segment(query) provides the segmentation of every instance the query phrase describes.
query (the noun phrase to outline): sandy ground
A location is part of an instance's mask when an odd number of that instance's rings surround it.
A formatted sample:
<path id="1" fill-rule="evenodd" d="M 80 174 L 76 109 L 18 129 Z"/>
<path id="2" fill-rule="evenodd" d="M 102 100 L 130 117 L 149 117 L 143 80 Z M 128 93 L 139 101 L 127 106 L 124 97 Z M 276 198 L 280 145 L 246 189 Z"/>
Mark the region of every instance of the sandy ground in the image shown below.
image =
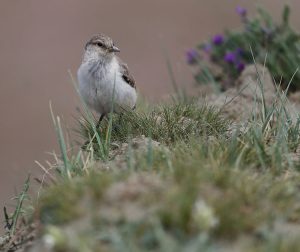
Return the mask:
<path id="1" fill-rule="evenodd" d="M 221 0 L 124 0 L 49 0 L 2 0 L 0 7 L 0 97 L 1 101 L 0 112 L 0 156 L 1 160 L 0 171 L 0 214 L 3 206 L 12 204 L 9 200 L 14 194 L 16 185 L 18 190 L 29 172 L 34 173 L 40 171 L 34 160 L 42 160 L 52 158 L 47 152 L 58 148 L 49 112 L 49 101 L 51 100 L 56 113 L 64 117 L 66 123 L 72 128 L 74 124 L 73 116 L 77 115 L 76 108 L 78 101 L 68 74 L 69 68 L 74 75 L 80 62 L 84 43 L 90 35 L 99 32 L 104 32 L 113 37 L 121 51 L 121 56 L 129 65 L 137 81 L 139 92 L 150 100 L 161 100 L 171 91 L 171 84 L 166 65 L 166 57 L 164 53 L 168 54 L 173 66 L 177 81 L 188 89 L 194 86 L 190 71 L 184 60 L 185 50 L 211 35 L 220 32 L 226 27 L 239 27 L 239 19 L 235 14 L 234 9 L 237 4 L 249 6 L 252 11 L 255 1 Z M 285 0 L 264 0 L 265 5 L 278 17 Z M 294 10 L 300 8 L 300 0 L 289 0 Z M 293 13 L 293 24 L 297 29 L 300 25 L 300 19 Z"/>

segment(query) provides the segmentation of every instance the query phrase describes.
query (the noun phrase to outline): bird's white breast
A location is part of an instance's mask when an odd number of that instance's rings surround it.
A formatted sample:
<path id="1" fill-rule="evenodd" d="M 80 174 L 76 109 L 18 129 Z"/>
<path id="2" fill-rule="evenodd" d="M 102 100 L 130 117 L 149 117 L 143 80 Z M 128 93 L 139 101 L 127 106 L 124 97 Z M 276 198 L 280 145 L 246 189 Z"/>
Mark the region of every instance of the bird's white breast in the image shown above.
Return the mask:
<path id="1" fill-rule="evenodd" d="M 96 111 L 101 114 L 106 114 L 112 111 L 112 102 L 114 105 L 114 112 L 120 112 L 124 109 L 131 109 L 135 106 L 137 97 L 136 90 L 123 80 L 120 72 L 118 60 L 114 57 L 107 65 L 100 61 L 83 62 L 78 71 L 79 91 L 86 104 Z"/>

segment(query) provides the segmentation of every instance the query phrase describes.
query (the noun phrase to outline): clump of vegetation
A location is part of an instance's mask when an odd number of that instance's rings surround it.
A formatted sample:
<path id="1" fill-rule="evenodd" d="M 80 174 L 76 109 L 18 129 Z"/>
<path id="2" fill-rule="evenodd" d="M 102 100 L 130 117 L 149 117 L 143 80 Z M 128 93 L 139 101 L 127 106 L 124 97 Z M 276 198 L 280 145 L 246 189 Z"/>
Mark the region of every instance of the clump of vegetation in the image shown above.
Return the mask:
<path id="1" fill-rule="evenodd" d="M 37 206 L 38 216 L 43 221 L 46 238 L 52 240 L 53 251 L 58 251 L 62 246 L 65 250 L 80 251 L 83 247 L 90 251 L 127 251 L 180 251 L 192 249 L 196 251 L 217 251 L 222 248 L 236 246 L 242 251 L 254 251 L 258 247 L 265 251 L 264 247 L 275 246 L 277 235 L 283 240 L 282 251 L 291 246 L 296 240 L 289 241 L 284 233 L 284 226 L 296 228 L 300 219 L 298 201 L 300 178 L 294 167 L 274 173 L 274 164 L 269 160 L 278 157 L 288 160 L 284 153 L 273 152 L 262 156 L 260 148 L 238 132 L 232 139 L 222 138 L 209 140 L 203 137 L 185 142 L 179 141 L 173 146 L 171 154 L 163 158 L 159 152 L 152 152 L 153 165 L 145 167 L 147 156 L 140 156 L 134 170 L 105 171 L 93 173 L 48 189 Z M 72 183 L 72 188 L 80 188 L 81 192 L 80 197 L 74 189 L 69 190 L 68 183 Z M 82 211 L 80 215 L 72 215 L 73 211 L 65 211 L 70 208 Z M 61 222 L 61 213 L 64 213 L 70 217 Z M 245 237 L 250 240 L 246 243 L 242 242 Z M 76 198 L 81 200 L 66 200 L 66 197 L 71 199 Z M 298 237 L 297 230 L 292 234 Z M 66 193 L 57 193 L 65 189 Z M 62 242 L 58 237 L 65 237 Z M 263 143 L 268 146 L 266 138 Z M 80 240 L 80 246 L 75 246 Z M 267 165 L 264 170 L 263 163 Z"/>
<path id="2" fill-rule="evenodd" d="M 59 118 L 54 119 L 62 152 L 57 170 L 55 184 L 45 190 L 35 205 L 34 220 L 39 223 L 42 230 L 33 251 L 43 251 L 46 247 L 52 251 L 223 251 L 235 249 L 239 251 L 268 251 L 275 247 L 279 252 L 299 246 L 299 227 L 300 215 L 298 203 L 300 179 L 299 172 L 299 120 L 292 119 L 286 106 L 286 93 L 277 92 L 277 97 L 272 104 L 258 103 L 260 113 L 256 113 L 250 116 L 246 127 L 233 126 L 215 110 L 208 106 L 190 102 L 165 105 L 146 111 L 139 111 L 112 117 L 102 123 L 100 129 L 96 129 L 94 120 L 87 119 L 81 123 L 81 133 L 87 145 L 74 156 L 68 152 L 67 144 L 63 136 Z M 102 160 L 100 148 L 107 148 L 108 152 L 143 135 L 151 136 L 168 148 L 168 152 L 152 148 L 150 141 L 145 148 L 129 149 L 122 155 L 129 159 L 136 159 L 132 166 L 129 161 L 127 168 L 118 169 L 118 161 L 110 156 Z M 115 162 L 115 168 L 106 167 L 107 162 Z M 260 95 L 264 97 L 263 88 Z M 287 236 L 286 229 L 291 230 Z"/>
<path id="3" fill-rule="evenodd" d="M 290 11 L 289 7 L 285 6 L 282 15 L 282 19 L 281 23 L 277 24 L 268 12 L 262 8 L 258 8 L 258 16 L 253 18 L 249 17 L 246 9 L 238 6 L 236 10 L 241 19 L 244 29 L 239 31 L 228 30 L 221 34 L 215 35 L 210 41 L 200 44 L 197 49 L 190 49 L 187 53 L 187 62 L 199 68 L 195 76 L 196 82 L 203 83 L 211 82 L 214 80 L 224 89 L 233 86 L 235 81 L 247 64 L 253 64 L 253 57 L 259 63 L 267 66 L 275 80 L 276 84 L 280 84 L 283 88 L 287 87 L 291 78 L 299 67 L 300 57 L 300 34 L 293 30 L 289 23 Z M 300 76 L 300 72 L 294 76 L 293 83 L 289 90 L 292 91 L 299 90 Z M 214 71 L 215 66 L 219 67 L 221 71 Z"/>
<path id="4" fill-rule="evenodd" d="M 94 123 L 91 123 L 88 119 L 83 117 L 80 123 L 80 133 L 89 145 L 93 142 L 93 149 L 100 158 L 99 152 L 101 149 L 98 143 L 98 138 L 103 139 L 107 139 L 107 134 L 110 133 L 110 142 L 120 143 L 128 141 L 134 137 L 143 135 L 147 137 L 151 137 L 154 140 L 167 145 L 171 145 L 180 140 L 185 141 L 189 140 L 190 137 L 196 138 L 200 136 L 217 136 L 224 135 L 228 129 L 229 121 L 220 115 L 217 109 L 211 106 L 202 105 L 198 104 L 194 101 L 190 101 L 186 102 L 175 102 L 174 104 L 159 106 L 149 111 L 145 111 L 129 112 L 122 115 L 113 116 L 112 121 L 110 119 L 103 122 L 100 129 L 96 132 L 93 128 Z M 92 137 L 96 134 L 100 135 L 97 137 Z M 85 150 L 89 146 L 84 146 Z"/>

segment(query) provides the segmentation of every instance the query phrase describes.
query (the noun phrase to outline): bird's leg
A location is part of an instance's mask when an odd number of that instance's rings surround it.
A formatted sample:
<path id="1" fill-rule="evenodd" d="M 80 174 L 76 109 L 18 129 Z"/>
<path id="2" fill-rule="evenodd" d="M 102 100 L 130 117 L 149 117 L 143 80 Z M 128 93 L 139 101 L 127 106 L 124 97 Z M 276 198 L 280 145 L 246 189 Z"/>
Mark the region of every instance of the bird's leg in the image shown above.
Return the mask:
<path id="1" fill-rule="evenodd" d="M 104 118 L 106 114 L 101 114 L 101 115 L 98 121 L 96 126 L 96 130 L 98 130 L 100 128 L 100 124 L 103 119 Z M 89 140 L 85 142 L 82 148 L 84 149 L 85 148 L 90 144 L 90 140 Z"/>
<path id="2" fill-rule="evenodd" d="M 121 124 L 123 116 L 123 115 L 122 111 L 119 115 L 119 124 Z"/>
<path id="3" fill-rule="evenodd" d="M 101 115 L 96 126 L 96 129 L 99 129 L 101 122 L 105 116 L 107 114 L 101 114 Z"/>

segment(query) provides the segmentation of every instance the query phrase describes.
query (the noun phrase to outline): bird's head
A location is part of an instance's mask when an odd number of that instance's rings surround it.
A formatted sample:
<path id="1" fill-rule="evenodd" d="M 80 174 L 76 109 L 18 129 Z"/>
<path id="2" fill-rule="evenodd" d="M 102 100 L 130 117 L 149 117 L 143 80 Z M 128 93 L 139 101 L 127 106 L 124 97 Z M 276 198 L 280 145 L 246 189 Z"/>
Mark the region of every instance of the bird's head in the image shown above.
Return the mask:
<path id="1" fill-rule="evenodd" d="M 98 35 L 94 35 L 87 43 L 85 47 L 85 52 L 89 54 L 92 54 L 97 57 L 108 58 L 106 59 L 112 58 L 115 54 L 116 52 L 120 52 L 119 48 L 117 48 L 114 44 L 113 40 L 109 37 L 103 34 L 96 34 Z"/>

